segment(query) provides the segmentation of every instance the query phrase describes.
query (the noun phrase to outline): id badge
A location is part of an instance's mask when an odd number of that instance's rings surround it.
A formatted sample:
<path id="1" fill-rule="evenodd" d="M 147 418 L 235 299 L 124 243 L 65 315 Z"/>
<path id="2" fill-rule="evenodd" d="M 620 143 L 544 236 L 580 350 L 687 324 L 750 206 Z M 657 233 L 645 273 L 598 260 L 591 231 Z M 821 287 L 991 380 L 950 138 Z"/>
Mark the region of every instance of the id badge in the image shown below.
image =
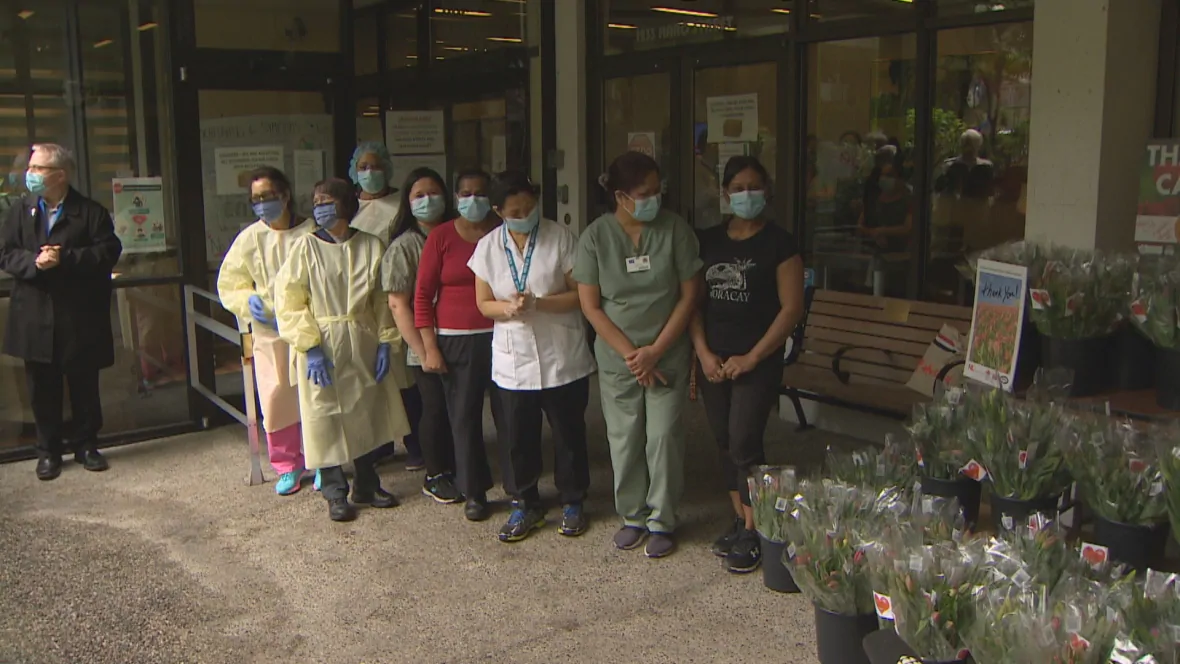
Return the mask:
<path id="1" fill-rule="evenodd" d="M 651 267 L 650 260 L 650 256 L 646 255 L 641 256 L 626 258 L 626 268 L 628 273 L 633 273 L 650 271 Z"/>

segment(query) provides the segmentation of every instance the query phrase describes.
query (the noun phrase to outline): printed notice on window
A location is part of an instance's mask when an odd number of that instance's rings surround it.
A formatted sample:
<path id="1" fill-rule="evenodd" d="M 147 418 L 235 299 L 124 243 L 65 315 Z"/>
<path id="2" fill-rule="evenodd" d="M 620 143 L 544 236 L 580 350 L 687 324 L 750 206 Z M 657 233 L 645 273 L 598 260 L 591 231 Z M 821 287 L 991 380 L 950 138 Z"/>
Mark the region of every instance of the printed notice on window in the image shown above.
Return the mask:
<path id="1" fill-rule="evenodd" d="M 386 111 L 386 135 L 387 147 L 392 154 L 420 154 L 445 153 L 445 139 L 444 116 L 443 111 Z"/>
<path id="2" fill-rule="evenodd" d="M 258 147 L 238 147 L 216 148 L 214 154 L 216 173 L 216 195 L 240 195 L 244 197 L 250 184 L 250 172 L 260 166 L 271 166 L 280 170 L 284 169 L 284 146 L 260 146 Z"/>
<path id="3" fill-rule="evenodd" d="M 758 139 L 758 96 L 755 92 L 751 94 L 708 97 L 706 101 L 707 119 L 707 141 L 711 143 L 732 142 L 752 142 Z"/>

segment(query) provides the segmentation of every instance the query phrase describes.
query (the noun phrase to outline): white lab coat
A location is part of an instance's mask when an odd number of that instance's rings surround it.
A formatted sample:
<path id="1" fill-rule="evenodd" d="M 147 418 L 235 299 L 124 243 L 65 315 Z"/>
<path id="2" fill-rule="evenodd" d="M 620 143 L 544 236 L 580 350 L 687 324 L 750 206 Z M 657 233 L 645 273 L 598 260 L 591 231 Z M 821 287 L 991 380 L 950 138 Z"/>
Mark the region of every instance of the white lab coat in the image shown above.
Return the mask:
<path id="1" fill-rule="evenodd" d="M 276 281 L 276 307 L 280 334 L 296 351 L 292 364 L 292 381 L 298 383 L 306 468 L 320 468 L 343 465 L 381 445 L 405 437 L 410 429 L 398 388 L 391 375 L 379 384 L 374 380 L 378 343 L 391 344 L 391 363 L 397 362 L 402 343 L 380 285 L 380 263 L 385 243 L 373 236 L 359 231 L 343 243 L 331 243 L 307 234 L 296 244 Z M 319 345 L 330 363 L 331 386 L 315 386 L 307 377 L 307 351 Z"/>
<path id="2" fill-rule="evenodd" d="M 397 194 L 390 194 L 381 198 L 368 200 L 360 200 L 360 210 L 351 222 L 352 227 L 378 237 L 383 242 L 388 244 L 392 235 L 393 223 L 399 208 L 399 198 Z"/>
<path id="3" fill-rule="evenodd" d="M 261 219 L 241 231 L 232 242 L 220 267 L 217 283 L 219 297 L 223 307 L 239 318 L 239 329 L 246 330 L 246 325 L 253 321 L 248 305 L 249 296 L 259 295 L 270 310 L 274 311 L 274 280 L 296 242 L 314 229 L 314 222 L 307 220 L 290 229 L 274 230 Z M 254 368 L 263 419 L 263 429 L 269 433 L 280 431 L 300 421 L 298 394 L 289 377 L 289 347 L 272 328 L 254 322 L 253 329 Z"/>
<path id="4" fill-rule="evenodd" d="M 566 385 L 593 373 L 597 369 L 586 339 L 586 322 L 580 311 L 576 310 L 561 314 L 531 311 L 511 321 L 495 321 L 493 337 L 492 379 L 499 387 L 510 390 L 542 390 Z M 565 275 L 573 270 L 578 238 L 565 227 L 548 220 L 540 220 L 537 239 L 526 283 L 528 292 L 538 297 L 566 292 Z M 503 225 L 479 241 L 468 265 L 477 277 L 488 283 L 496 300 L 509 300 L 517 291 L 506 252 L 511 250 L 519 275 L 523 273 L 528 244 L 523 252 L 518 249 Z"/>

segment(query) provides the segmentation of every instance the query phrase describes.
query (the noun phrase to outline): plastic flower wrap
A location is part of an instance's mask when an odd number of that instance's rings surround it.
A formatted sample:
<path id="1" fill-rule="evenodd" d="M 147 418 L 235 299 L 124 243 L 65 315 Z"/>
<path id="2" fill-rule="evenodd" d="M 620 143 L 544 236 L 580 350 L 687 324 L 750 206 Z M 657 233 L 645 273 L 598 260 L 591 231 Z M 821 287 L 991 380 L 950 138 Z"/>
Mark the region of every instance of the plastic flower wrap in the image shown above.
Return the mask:
<path id="1" fill-rule="evenodd" d="M 1067 542 L 1065 529 L 1060 522 L 1045 515 L 1035 514 L 1029 517 L 1026 522 L 1009 529 L 1001 529 L 988 545 L 989 564 L 1007 578 L 1019 581 L 1027 578 L 1027 583 L 1041 585 L 1051 590 L 1056 587 L 1067 571 L 1078 570 L 1080 563 L 1080 556 L 1077 548 Z"/>
<path id="2" fill-rule="evenodd" d="M 787 550 L 785 562 L 801 592 L 822 609 L 842 615 L 861 615 L 874 613 L 874 605 L 867 568 L 866 553 L 857 534 L 864 520 L 877 518 L 897 504 L 899 489 L 887 489 L 878 493 L 829 480 L 810 480 L 801 482 L 787 526 L 787 535 L 791 543 Z"/>
<path id="3" fill-rule="evenodd" d="M 1054 661 L 1055 638 L 1042 642 L 1030 638 L 1032 626 L 1051 623 L 1047 615 L 1048 589 L 1043 586 L 1023 584 L 1001 576 L 990 583 L 976 595 L 976 618 L 962 636 L 976 664 L 1043 664 Z"/>
<path id="4" fill-rule="evenodd" d="M 1142 579 L 1136 579 L 1130 589 L 1130 600 L 1124 609 L 1124 625 L 1115 641 L 1110 657 L 1111 662 L 1119 664 L 1174 664 L 1180 655 L 1180 579 L 1174 574 L 1164 573 L 1154 570 L 1148 570 Z"/>
<path id="5" fill-rule="evenodd" d="M 980 538 L 961 542 L 942 542 L 902 552 L 902 571 L 892 578 L 891 593 L 896 629 L 899 636 L 926 661 L 948 661 L 965 658 L 966 649 L 962 634 L 970 629 L 975 619 L 978 593 L 988 579 L 989 569 L 983 564 L 986 558 L 985 543 Z"/>
<path id="6" fill-rule="evenodd" d="M 1174 537 L 1180 539 L 1180 427 L 1176 426 L 1156 428 L 1156 449 L 1161 473 L 1164 481 L 1165 497 L 1172 524 L 1172 532 Z"/>
<path id="7" fill-rule="evenodd" d="M 1030 500 L 1060 495 L 1069 484 L 1059 440 L 1061 430 L 1065 422 L 1062 408 L 1053 404 L 1017 400 L 1001 390 L 988 390 L 972 394 L 965 400 L 967 425 L 966 442 L 969 456 L 981 466 L 995 493 L 1001 497 L 1018 500 Z"/>
<path id="8" fill-rule="evenodd" d="M 879 489 L 894 487 L 908 488 L 913 486 L 916 475 L 916 462 L 913 447 L 901 445 L 892 435 L 887 435 L 884 447 L 869 446 L 848 452 L 840 452 L 828 447 L 826 463 L 829 476 L 833 479 L 855 486 L 869 486 Z"/>
<path id="9" fill-rule="evenodd" d="M 785 522 L 797 489 L 796 472 L 794 467 L 786 466 L 758 466 L 748 479 L 748 483 L 756 530 L 768 541 L 781 543 L 786 542 Z"/>
<path id="10" fill-rule="evenodd" d="M 1180 347 L 1180 331 L 1178 327 L 1178 311 L 1177 306 L 1180 301 L 1180 266 L 1175 257 L 1141 257 L 1139 267 L 1133 278 L 1129 309 L 1129 317 L 1133 325 L 1157 347 L 1174 349 Z"/>
<path id="11" fill-rule="evenodd" d="M 1042 661 L 1066 664 L 1106 664 L 1114 644 L 1115 638 L 1124 627 L 1123 610 L 1131 602 L 1131 585 L 1127 576 L 1105 584 L 1082 577 L 1067 576 L 1058 585 L 1051 596 L 1047 616 L 1029 623 L 1028 643 L 1049 648 L 1051 657 Z"/>
<path id="12" fill-rule="evenodd" d="M 1154 525 L 1167 519 L 1167 507 L 1161 466 L 1157 451 L 1146 433 L 1139 430 L 1129 421 L 1106 417 L 1077 416 L 1073 421 L 1069 435 L 1064 436 L 1066 459 L 1071 475 L 1076 479 L 1087 505 L 1099 516 L 1109 521 L 1134 525 Z"/>
<path id="13" fill-rule="evenodd" d="M 1083 339 L 1101 337 L 1111 333 L 1124 317 L 1134 271 L 1134 260 L 1130 257 L 1087 250 L 1050 247 L 1046 250 L 1043 268 L 1029 271 L 1029 292 L 1031 303 L 1031 317 L 1039 332 L 1044 336 L 1061 339 Z"/>
<path id="14" fill-rule="evenodd" d="M 952 480 L 958 477 L 960 470 L 966 462 L 964 450 L 964 410 L 959 406 L 962 390 L 948 390 L 942 400 L 931 404 L 919 404 L 914 407 L 910 425 L 908 429 L 915 447 L 916 461 L 920 475 L 936 479 Z"/>
<path id="15" fill-rule="evenodd" d="M 914 492 L 909 517 L 910 525 L 920 533 L 922 542 L 928 544 L 947 541 L 960 541 L 966 532 L 966 522 L 961 507 L 955 498 L 936 496 Z"/>

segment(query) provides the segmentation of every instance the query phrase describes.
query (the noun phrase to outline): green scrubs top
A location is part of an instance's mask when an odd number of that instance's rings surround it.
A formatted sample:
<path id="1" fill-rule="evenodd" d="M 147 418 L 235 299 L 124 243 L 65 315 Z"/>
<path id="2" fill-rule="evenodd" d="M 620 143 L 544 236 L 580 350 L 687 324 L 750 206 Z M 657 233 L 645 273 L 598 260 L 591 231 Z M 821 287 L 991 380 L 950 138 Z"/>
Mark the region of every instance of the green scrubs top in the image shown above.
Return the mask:
<path id="1" fill-rule="evenodd" d="M 670 317 L 679 299 L 681 283 L 691 279 L 702 267 L 697 236 L 683 218 L 662 208 L 657 217 L 643 227 L 638 248 L 625 232 L 613 213 L 604 214 L 589 225 L 581 235 L 573 275 L 575 282 L 600 287 L 602 308 L 610 319 L 637 348 L 652 344 Z M 624 359 L 599 337 L 596 341 L 596 354 L 601 370 L 615 372 L 628 372 Z M 661 359 L 659 366 L 663 370 L 682 356 L 680 346 L 690 344 L 685 333 Z M 650 263 L 650 269 L 628 271 L 628 258 L 638 267 Z"/>

